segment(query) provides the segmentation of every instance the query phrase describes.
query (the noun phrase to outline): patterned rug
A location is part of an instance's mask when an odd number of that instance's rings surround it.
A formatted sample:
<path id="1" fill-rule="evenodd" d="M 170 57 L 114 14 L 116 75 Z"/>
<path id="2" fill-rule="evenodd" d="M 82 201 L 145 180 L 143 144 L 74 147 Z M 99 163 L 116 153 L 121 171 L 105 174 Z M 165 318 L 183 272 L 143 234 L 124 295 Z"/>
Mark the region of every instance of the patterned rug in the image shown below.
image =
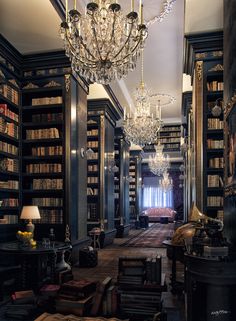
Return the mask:
<path id="1" fill-rule="evenodd" d="M 165 240 L 169 238 L 173 235 L 174 227 L 174 223 L 164 224 L 156 223 L 152 223 L 154 224 L 150 224 L 148 229 L 142 230 L 141 231 L 141 232 L 125 241 L 124 243 L 120 244 L 120 246 L 133 247 L 145 247 L 149 248 L 166 247 L 161 243 Z"/>

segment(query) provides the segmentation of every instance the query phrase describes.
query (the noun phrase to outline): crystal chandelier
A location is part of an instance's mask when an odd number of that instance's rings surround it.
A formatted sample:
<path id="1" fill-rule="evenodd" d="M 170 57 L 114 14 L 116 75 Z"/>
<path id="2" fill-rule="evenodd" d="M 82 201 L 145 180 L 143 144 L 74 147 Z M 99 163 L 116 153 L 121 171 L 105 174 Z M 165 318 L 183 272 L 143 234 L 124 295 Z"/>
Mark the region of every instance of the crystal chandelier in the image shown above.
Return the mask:
<path id="1" fill-rule="evenodd" d="M 163 178 L 160 180 L 159 181 L 159 185 L 161 188 L 165 193 L 173 189 L 173 181 L 170 177 L 169 179 L 169 174 L 166 170 L 163 174 Z"/>
<path id="2" fill-rule="evenodd" d="M 157 145 L 154 145 L 156 152 L 154 156 L 149 155 L 149 159 L 148 164 L 151 172 L 156 175 L 159 176 L 166 172 L 170 165 L 169 155 L 164 155 L 163 150 L 163 148 L 164 146 L 160 144 L 160 140 L 159 140 Z"/>
<path id="3" fill-rule="evenodd" d="M 162 124 L 160 116 L 161 111 L 157 107 L 155 115 L 151 112 L 150 95 L 150 91 L 146 86 L 143 80 L 143 51 L 142 49 L 141 58 L 141 80 L 140 84 L 138 88 L 136 88 L 135 97 L 136 108 L 133 115 L 124 115 L 124 119 L 123 126 L 124 133 L 128 141 L 134 144 L 142 147 L 148 144 L 152 143 L 156 140 L 157 132 L 160 131 Z"/>
<path id="4" fill-rule="evenodd" d="M 60 33 L 61 37 L 64 41 L 66 55 L 70 58 L 72 69 L 76 71 L 88 81 L 106 84 L 117 78 L 121 78 L 135 68 L 137 59 L 143 46 L 148 33 L 145 25 L 143 21 L 143 7 L 142 0 L 140 0 L 140 10 L 139 14 L 134 11 L 134 0 L 131 0 L 131 11 L 126 15 L 122 14 L 121 6 L 114 0 L 96 0 L 88 3 L 83 16 L 76 8 L 76 0 L 74 2 L 74 8 L 68 12 L 68 0 L 66 0 L 66 21 L 61 23 Z"/>

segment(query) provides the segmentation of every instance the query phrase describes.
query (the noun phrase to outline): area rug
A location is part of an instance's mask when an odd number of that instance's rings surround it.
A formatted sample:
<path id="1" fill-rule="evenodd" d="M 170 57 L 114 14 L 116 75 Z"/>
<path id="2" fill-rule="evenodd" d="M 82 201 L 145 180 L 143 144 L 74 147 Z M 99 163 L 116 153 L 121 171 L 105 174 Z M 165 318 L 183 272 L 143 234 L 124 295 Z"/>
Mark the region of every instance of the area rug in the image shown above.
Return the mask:
<path id="1" fill-rule="evenodd" d="M 133 247 L 145 247 L 149 248 L 166 247 L 161 243 L 165 240 L 169 238 L 173 235 L 174 227 L 174 223 L 164 224 L 157 223 L 153 223 L 150 227 L 146 229 L 141 231 L 138 235 L 131 237 L 128 241 L 127 239 L 124 243 L 120 244 L 120 246 Z"/>

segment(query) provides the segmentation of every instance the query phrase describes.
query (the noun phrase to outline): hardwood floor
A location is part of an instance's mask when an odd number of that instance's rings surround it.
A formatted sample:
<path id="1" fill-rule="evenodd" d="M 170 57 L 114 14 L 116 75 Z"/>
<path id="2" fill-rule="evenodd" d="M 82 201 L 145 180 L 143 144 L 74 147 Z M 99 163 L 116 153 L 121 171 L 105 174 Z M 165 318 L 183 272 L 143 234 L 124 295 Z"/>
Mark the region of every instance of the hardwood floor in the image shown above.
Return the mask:
<path id="1" fill-rule="evenodd" d="M 73 270 L 74 278 L 77 279 L 83 279 L 83 278 L 96 281 L 102 281 L 105 277 L 110 276 L 116 281 L 117 276 L 118 272 L 118 260 L 120 256 L 139 256 L 154 257 L 158 255 L 158 254 L 162 256 L 162 270 L 166 275 L 166 279 L 168 284 L 171 271 L 171 262 L 166 256 L 166 248 L 145 248 L 127 247 L 123 247 L 119 245 L 124 242 L 129 238 L 140 232 L 140 230 L 131 230 L 128 238 L 115 239 L 113 244 L 104 248 L 98 250 L 98 264 L 96 267 L 90 268 L 74 267 Z"/>
<path id="2" fill-rule="evenodd" d="M 166 248 L 148 248 L 124 247 L 119 245 L 124 242 L 129 238 L 140 232 L 140 230 L 131 230 L 128 238 L 115 239 L 113 244 L 104 248 L 98 250 L 98 263 L 96 267 L 90 268 L 74 267 L 73 270 L 74 279 L 87 279 L 93 281 L 102 281 L 108 276 L 112 277 L 114 282 L 116 282 L 118 273 L 118 261 L 120 256 L 137 256 L 154 257 L 158 255 L 162 255 L 162 273 L 165 273 L 166 278 L 167 290 L 172 298 L 171 300 L 178 308 L 174 309 L 172 304 L 170 315 L 166 320 L 169 321 L 184 321 L 185 319 L 184 305 L 183 296 L 181 299 L 171 294 L 170 279 L 171 275 L 172 261 L 167 257 Z M 183 264 L 177 262 L 177 280 L 183 280 Z"/>

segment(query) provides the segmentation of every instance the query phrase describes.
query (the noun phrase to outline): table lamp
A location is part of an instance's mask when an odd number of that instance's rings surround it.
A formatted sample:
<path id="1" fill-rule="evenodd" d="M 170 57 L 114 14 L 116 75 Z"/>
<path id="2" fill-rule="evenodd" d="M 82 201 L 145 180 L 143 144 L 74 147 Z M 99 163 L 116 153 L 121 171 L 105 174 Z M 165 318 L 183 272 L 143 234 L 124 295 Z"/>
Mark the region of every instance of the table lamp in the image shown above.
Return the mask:
<path id="1" fill-rule="evenodd" d="M 32 219 L 41 219 L 39 211 L 38 206 L 23 206 L 21 213 L 20 219 L 24 219 L 29 220 L 28 224 L 26 226 L 26 231 L 31 232 L 32 232 L 32 235 L 34 235 L 34 231 L 35 227 L 33 223 L 32 224 Z"/>

